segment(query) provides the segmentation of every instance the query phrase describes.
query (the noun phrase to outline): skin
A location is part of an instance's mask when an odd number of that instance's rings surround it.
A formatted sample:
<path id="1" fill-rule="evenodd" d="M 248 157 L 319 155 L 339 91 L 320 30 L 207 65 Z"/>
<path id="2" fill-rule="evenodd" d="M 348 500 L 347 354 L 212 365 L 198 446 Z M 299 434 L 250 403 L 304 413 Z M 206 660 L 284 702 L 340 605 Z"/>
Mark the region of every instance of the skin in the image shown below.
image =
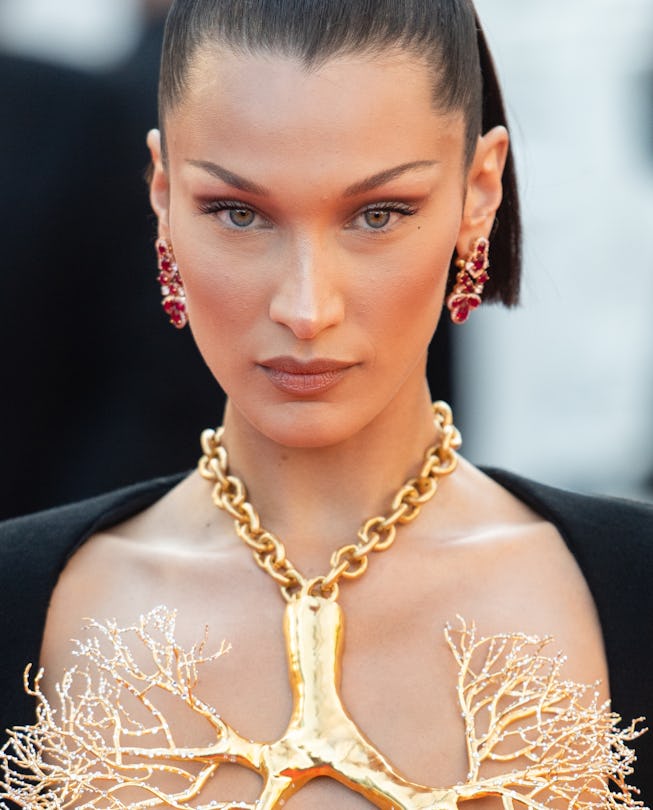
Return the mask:
<path id="1" fill-rule="evenodd" d="M 270 71 L 269 58 L 221 60 L 219 71 L 203 70 L 207 78 L 195 81 L 183 110 L 183 127 L 167 126 L 170 151 L 168 171 L 161 164 L 157 134 L 149 138 L 156 170 L 151 195 L 162 235 L 172 240 L 185 281 L 193 334 L 213 374 L 222 382 L 237 412 L 274 443 L 298 447 L 331 447 L 358 435 L 392 402 L 423 394 L 426 347 L 439 317 L 450 258 L 456 246 L 465 254 L 473 237 L 488 234 L 501 196 L 500 176 L 507 146 L 506 130 L 497 129 L 480 140 L 477 157 L 465 189 L 460 139 L 463 123 L 460 116 L 422 115 L 431 95 L 429 76 L 409 59 L 398 56 L 378 64 L 348 59 L 334 60 L 317 73 L 305 73 L 292 59 L 276 59 L 270 81 L 262 84 L 259 76 Z M 352 363 L 352 372 L 330 394 L 307 401 L 272 394 L 258 363 L 266 358 L 287 354 L 300 359 L 331 358 Z M 247 233 L 224 226 L 229 214 L 199 215 L 201 203 L 224 195 L 260 210 L 259 222 Z M 417 209 L 413 217 L 394 214 L 382 233 L 363 226 L 361 212 L 366 206 L 397 201 Z M 269 196 L 238 192 L 189 160 L 220 164 L 270 190 Z M 425 163 L 368 192 L 347 195 L 348 188 L 387 169 L 419 161 Z M 378 93 L 379 69 L 399 71 L 406 97 Z M 220 347 L 237 335 L 242 352 L 237 356 L 224 353 Z M 352 68 L 359 74 L 354 88 L 348 81 Z M 222 102 L 214 104 L 218 86 Z"/>
<path id="2" fill-rule="evenodd" d="M 194 63 L 189 93 L 166 121 L 168 156 L 164 164 L 157 131 L 148 136 L 154 164 L 151 196 L 161 235 L 172 241 L 184 282 L 192 331 L 209 368 L 228 393 L 225 439 L 233 470 L 243 478 L 264 525 L 282 537 L 292 561 L 309 577 L 326 571 L 331 550 L 351 540 L 365 517 L 385 512 L 395 490 L 417 469 L 425 447 L 435 439 L 425 374 L 426 348 L 442 310 L 448 266 L 454 249 L 464 255 L 473 239 L 490 233 L 501 196 L 501 176 L 509 138 L 502 127 L 480 136 L 471 167 L 463 166 L 463 119 L 434 110 L 427 68 L 402 51 L 378 57 L 342 56 L 309 73 L 293 59 L 277 55 L 240 55 L 205 48 Z M 458 614 L 477 621 L 481 634 L 515 631 L 556 636 L 555 648 L 570 654 L 565 675 L 582 682 L 608 679 L 596 611 L 584 580 L 556 530 L 463 460 L 389 552 L 376 556 L 363 579 L 343 586 L 339 600 L 348 618 L 342 695 L 357 723 L 395 765 L 415 781 L 446 787 L 464 779 L 467 772 L 461 725 L 452 692 L 456 670 L 442 639 L 442 626 Z M 291 709 L 280 624 L 284 605 L 275 584 L 253 564 L 226 515 L 212 507 L 207 484 L 194 474 L 149 510 L 87 542 L 68 564 L 53 595 L 41 656 L 48 673 L 59 673 L 73 662 L 66 640 L 79 635 L 81 616 L 112 617 L 127 623 L 160 602 L 180 608 L 180 639 L 191 645 L 208 621 L 214 646 L 227 637 L 234 647 L 205 677 L 204 694 L 242 734 L 262 741 L 282 734 Z M 340 360 L 347 366 L 332 388 L 306 396 L 278 390 L 264 364 L 278 356 Z M 331 781 L 317 780 L 287 803 L 292 808 L 365 807 L 367 802 Z M 241 768 L 226 769 L 208 799 L 255 799 L 259 780 Z M 248 180 L 250 190 L 235 187 L 215 165 Z M 226 200 L 237 201 L 239 214 L 216 209 Z M 379 184 L 379 173 L 411 166 Z M 389 203 L 414 212 L 384 214 Z M 373 176 L 377 185 L 360 189 Z M 497 807 L 491 799 L 477 806 Z"/>

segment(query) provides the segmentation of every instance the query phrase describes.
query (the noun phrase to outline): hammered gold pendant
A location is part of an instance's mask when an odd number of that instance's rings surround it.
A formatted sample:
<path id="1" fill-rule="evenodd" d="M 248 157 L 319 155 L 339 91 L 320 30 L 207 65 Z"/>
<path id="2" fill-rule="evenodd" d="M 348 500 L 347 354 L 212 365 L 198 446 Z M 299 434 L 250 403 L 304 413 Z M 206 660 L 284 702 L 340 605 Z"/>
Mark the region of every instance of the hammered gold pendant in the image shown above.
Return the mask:
<path id="1" fill-rule="evenodd" d="M 634 726 L 618 729 L 618 716 L 589 696 L 587 688 L 559 678 L 561 659 L 542 656 L 543 641 L 516 633 L 477 639 L 473 625 L 445 632 L 460 671 L 452 701 L 457 694 L 469 762 L 468 781 L 451 788 L 432 788 L 409 781 L 394 768 L 355 725 L 343 705 L 339 692 L 344 617 L 336 601 L 303 595 L 286 606 L 284 624 L 293 709 L 288 727 L 280 739 L 265 744 L 245 739 L 196 694 L 200 667 L 216 661 L 225 650 L 206 655 L 203 640 L 186 651 L 175 641 L 175 613 L 161 606 L 127 629 L 112 623 L 91 625 L 97 636 L 77 646 L 85 665 L 67 672 L 58 686 L 59 707 L 52 707 L 40 689 L 41 672 L 27 689 L 37 700 L 37 724 L 13 730 L 0 754 L 0 798 L 36 810 L 72 807 L 144 810 L 160 807 L 227 810 L 271 810 L 282 807 L 288 798 L 316 776 L 333 778 L 383 810 L 454 810 L 460 801 L 491 795 L 499 797 L 505 810 L 521 805 L 536 810 L 550 810 L 551 806 L 589 810 L 599 807 L 637 807 L 625 780 L 635 756 L 625 743 L 639 735 Z M 256 803 L 203 801 L 203 790 L 225 762 L 237 763 L 259 773 L 264 783 Z M 195 747 L 179 747 L 164 714 L 172 698 L 204 723 L 206 743 Z M 483 776 L 485 764 L 503 762 L 507 771 L 499 776 Z M 607 787 L 610 778 L 619 794 L 617 805 Z"/>
<path id="2" fill-rule="evenodd" d="M 343 613 L 338 603 L 318 597 L 303 597 L 288 604 L 284 622 L 290 679 L 293 696 L 293 712 L 288 728 L 280 740 L 266 747 L 266 760 L 271 765 L 260 807 L 267 810 L 317 776 L 331 777 L 364 796 L 377 807 L 404 810 L 427 808 L 442 810 L 456 808 L 456 797 L 452 791 L 430 788 L 410 782 L 398 774 L 353 722 L 343 705 L 339 693 L 343 636 Z"/>

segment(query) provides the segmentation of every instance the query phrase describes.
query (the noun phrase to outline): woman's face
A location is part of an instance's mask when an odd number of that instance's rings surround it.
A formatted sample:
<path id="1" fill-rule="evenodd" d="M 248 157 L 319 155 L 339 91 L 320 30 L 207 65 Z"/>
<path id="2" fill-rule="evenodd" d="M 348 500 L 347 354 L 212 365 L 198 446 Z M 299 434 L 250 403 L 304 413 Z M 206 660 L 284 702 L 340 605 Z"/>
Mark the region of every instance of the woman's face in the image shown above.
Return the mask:
<path id="1" fill-rule="evenodd" d="M 392 405 L 410 408 L 416 395 L 423 397 L 426 351 L 442 307 L 449 264 L 455 248 L 466 251 L 472 239 L 488 233 L 501 189 L 490 199 L 488 180 L 478 183 L 475 176 L 488 172 L 492 149 L 478 157 L 468 177 L 463 164 L 464 130 L 463 116 L 436 112 L 432 103 L 432 79 L 427 68 L 403 51 L 382 57 L 342 56 L 310 72 L 293 58 L 266 54 L 245 55 L 205 48 L 195 60 L 186 97 L 166 119 L 168 165 L 161 164 L 156 133 L 149 136 L 155 163 L 152 197 L 162 235 L 171 240 L 186 290 L 189 319 L 198 347 L 238 413 L 269 438 L 289 446 L 323 446 L 347 439 Z"/>

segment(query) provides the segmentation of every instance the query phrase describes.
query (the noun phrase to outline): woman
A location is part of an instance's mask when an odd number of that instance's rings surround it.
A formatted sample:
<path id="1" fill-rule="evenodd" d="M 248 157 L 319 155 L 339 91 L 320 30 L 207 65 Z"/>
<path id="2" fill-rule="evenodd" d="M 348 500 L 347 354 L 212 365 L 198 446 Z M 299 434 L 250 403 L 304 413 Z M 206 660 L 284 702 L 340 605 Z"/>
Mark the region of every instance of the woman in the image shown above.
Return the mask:
<path id="1" fill-rule="evenodd" d="M 29 683 L 41 706 L 38 724 L 6 749 L 11 771 L 30 770 L 34 779 L 4 776 L 7 798 L 27 806 L 38 787 L 53 807 L 75 802 L 101 806 L 339 807 L 448 807 L 473 797 L 483 807 L 634 806 L 626 783 L 652 787 L 651 742 L 613 727 L 614 718 L 597 708 L 610 697 L 626 721 L 653 710 L 648 674 L 651 604 L 645 578 L 653 519 L 649 508 L 564 494 L 497 472 L 485 474 L 456 456 L 457 434 L 444 407 L 432 408 L 424 371 L 428 344 L 442 311 L 461 324 L 483 298 L 516 302 L 519 221 L 501 99 L 487 50 L 468 0 L 404 2 L 188 0 L 174 3 L 167 25 L 160 93 L 161 133 L 150 132 L 152 204 L 159 223 L 158 253 L 164 306 L 175 326 L 189 322 L 206 363 L 228 394 L 223 433 L 204 435 L 201 471 L 178 481 L 160 481 L 8 525 L 4 531 L 7 606 L 20 601 L 21 626 L 8 606 L 5 637 L 13 644 L 7 725 L 29 724 L 32 699 L 13 700 L 24 662 L 40 658 L 45 680 Z M 203 625 L 208 625 L 208 651 L 230 640 L 230 653 L 196 668 Z M 534 638 L 551 635 L 566 658 L 547 664 Z M 80 657 L 91 662 L 89 680 L 69 675 Z M 641 759 L 635 780 L 624 744 L 636 746 Z M 72 653 L 69 638 L 99 638 Z M 88 615 L 99 621 L 90 632 L 79 629 Z M 345 652 L 340 651 L 343 612 L 347 619 Z"/>

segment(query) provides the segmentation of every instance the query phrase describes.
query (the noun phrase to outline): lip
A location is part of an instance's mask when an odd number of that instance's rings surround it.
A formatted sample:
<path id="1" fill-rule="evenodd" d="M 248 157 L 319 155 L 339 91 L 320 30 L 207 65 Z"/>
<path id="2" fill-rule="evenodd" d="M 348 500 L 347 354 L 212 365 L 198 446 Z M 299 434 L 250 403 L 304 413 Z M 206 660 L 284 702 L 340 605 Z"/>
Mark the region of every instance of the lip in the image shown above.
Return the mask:
<path id="1" fill-rule="evenodd" d="M 288 356 L 281 356 L 264 360 L 259 364 L 270 380 L 276 387 L 286 393 L 306 396 L 325 391 L 337 384 L 354 364 L 349 362 L 332 359 L 319 358 L 305 361 Z"/>

